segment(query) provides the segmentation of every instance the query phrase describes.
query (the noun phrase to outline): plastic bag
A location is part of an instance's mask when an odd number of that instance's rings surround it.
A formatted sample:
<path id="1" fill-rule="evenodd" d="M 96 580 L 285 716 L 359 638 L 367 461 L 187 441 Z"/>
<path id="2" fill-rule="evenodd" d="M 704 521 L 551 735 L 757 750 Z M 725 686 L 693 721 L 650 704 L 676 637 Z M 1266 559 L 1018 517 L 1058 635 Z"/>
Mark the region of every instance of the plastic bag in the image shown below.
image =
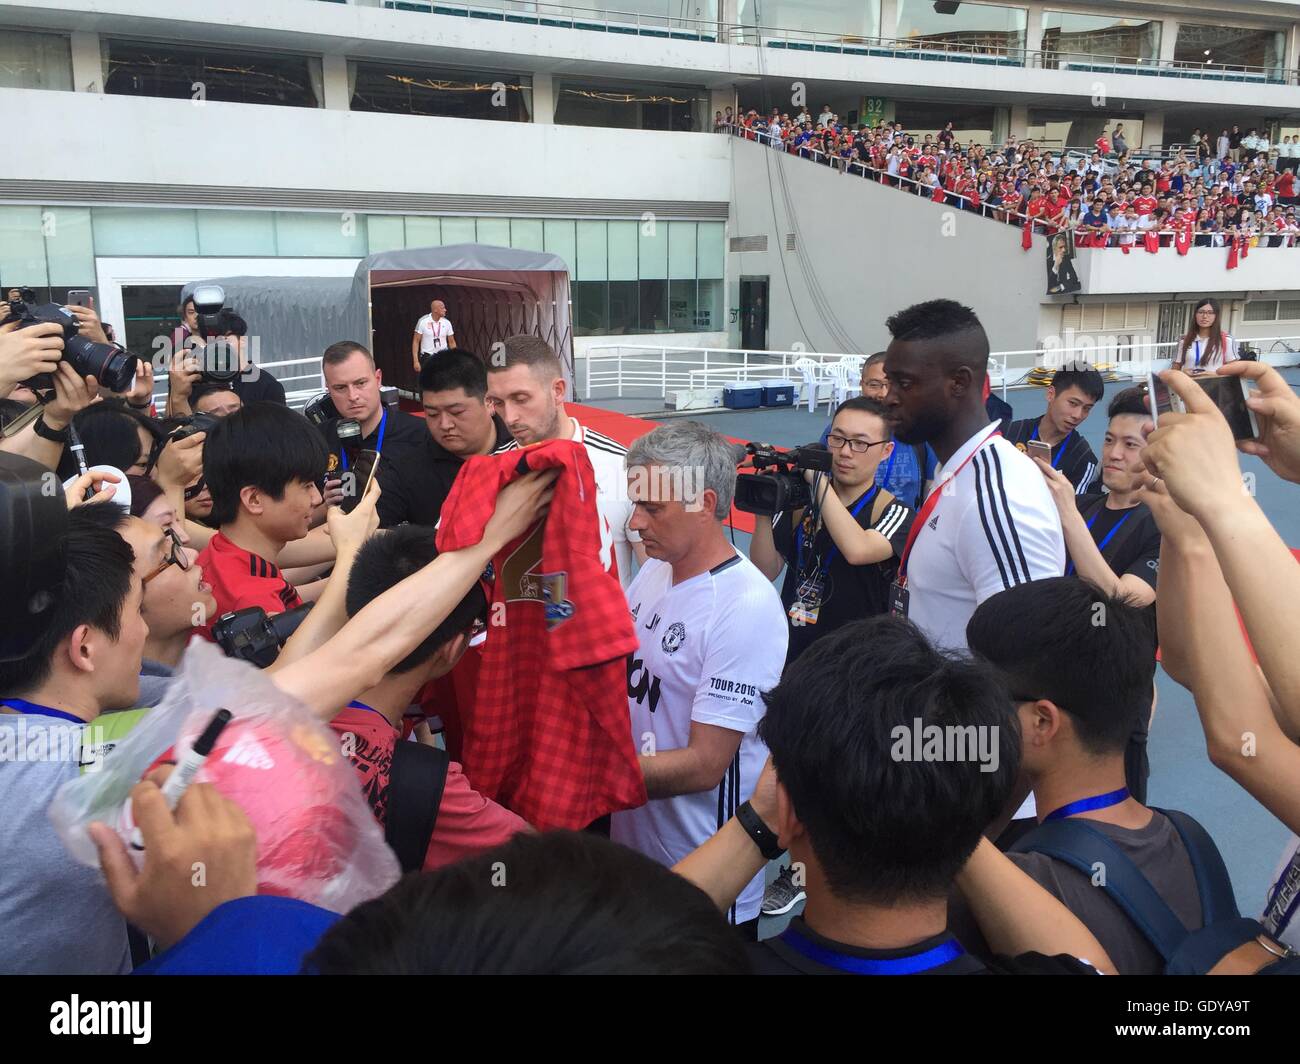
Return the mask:
<path id="1" fill-rule="evenodd" d="M 292 897 L 341 913 L 386 891 L 400 876 L 400 867 L 364 797 L 352 764 L 341 752 L 335 734 L 257 668 L 226 657 L 208 643 L 191 644 L 162 702 L 107 756 L 100 771 L 88 773 L 60 787 L 48 813 L 64 845 L 79 863 L 99 868 L 98 854 L 86 830 L 96 820 L 116 827 L 128 843 L 130 818 L 123 813 L 131 790 L 166 753 L 168 761 L 190 747 L 219 707 L 234 714 L 195 779 L 212 785 L 246 812 L 257 833 L 258 893 Z"/>

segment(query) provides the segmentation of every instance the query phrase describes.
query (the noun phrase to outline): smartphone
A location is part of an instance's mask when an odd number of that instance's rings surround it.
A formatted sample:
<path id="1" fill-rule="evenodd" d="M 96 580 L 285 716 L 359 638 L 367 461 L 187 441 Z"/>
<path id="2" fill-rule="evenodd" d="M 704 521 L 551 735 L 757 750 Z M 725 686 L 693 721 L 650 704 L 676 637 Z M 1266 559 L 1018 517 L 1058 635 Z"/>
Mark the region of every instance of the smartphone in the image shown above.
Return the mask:
<path id="1" fill-rule="evenodd" d="M 1048 465 L 1052 465 L 1052 449 L 1050 445 L 1040 440 L 1030 440 L 1026 445 L 1028 454 L 1032 458 L 1039 458 L 1046 462 Z"/>
<path id="2" fill-rule="evenodd" d="M 377 469 L 380 454 L 372 449 L 363 449 L 357 452 L 355 460 L 351 464 L 350 471 L 355 478 L 353 482 L 355 493 L 344 497 L 341 507 L 345 512 L 350 512 L 357 507 L 368 489 Z"/>
<path id="3" fill-rule="evenodd" d="M 90 290 L 69 290 L 66 306 L 74 305 L 89 308 L 91 299 L 91 294 Z"/>
<path id="4" fill-rule="evenodd" d="M 1247 406 L 1248 384 L 1244 378 L 1202 373 L 1192 378 L 1212 399 L 1229 424 L 1235 440 L 1258 439 L 1259 431 L 1255 413 Z M 1154 424 L 1158 427 L 1161 414 L 1185 411 L 1185 406 L 1176 394 L 1171 393 L 1160 378 L 1154 374 L 1149 375 L 1148 388 L 1149 402 Z"/>

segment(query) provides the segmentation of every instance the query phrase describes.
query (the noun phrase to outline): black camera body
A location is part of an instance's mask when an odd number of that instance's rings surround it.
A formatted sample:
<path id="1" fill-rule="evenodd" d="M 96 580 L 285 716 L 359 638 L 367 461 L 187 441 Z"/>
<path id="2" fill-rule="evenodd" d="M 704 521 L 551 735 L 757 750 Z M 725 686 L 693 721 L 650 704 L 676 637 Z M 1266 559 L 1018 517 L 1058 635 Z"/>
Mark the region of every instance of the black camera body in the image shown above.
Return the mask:
<path id="1" fill-rule="evenodd" d="M 201 350 L 195 352 L 201 363 L 200 381 L 206 383 L 230 384 L 241 374 L 243 367 L 237 343 L 219 338 L 220 321 L 225 302 L 225 291 L 220 285 L 207 284 L 197 286 L 188 299 L 194 303 L 197 319 L 197 335 L 205 341 Z"/>
<path id="2" fill-rule="evenodd" d="M 139 359 L 118 344 L 93 342 L 80 335 L 78 319 L 69 311 L 55 303 L 33 306 L 22 300 L 9 304 L 10 315 L 2 325 L 16 320 L 20 329 L 44 323 L 52 323 L 61 326 L 64 345 L 62 357 L 82 377 L 94 376 L 97 382 L 115 392 L 125 392 L 133 386 L 138 371 Z M 39 374 L 23 383 L 35 391 L 54 387 L 50 374 Z"/>
<path id="3" fill-rule="evenodd" d="M 211 628 L 213 639 L 227 656 L 244 660 L 260 668 L 267 668 L 274 662 L 283 646 L 301 624 L 314 603 L 309 603 L 281 613 L 270 615 L 260 606 L 248 607 L 222 614 Z"/>
<path id="4" fill-rule="evenodd" d="M 810 488 L 803 478 L 803 472 L 809 470 L 830 475 L 833 460 L 830 450 L 819 444 L 811 444 L 786 452 L 761 444 L 747 443 L 744 449 L 754 469 L 765 471 L 737 477 L 734 500 L 735 507 L 744 512 L 767 516 L 780 512 L 809 506 L 812 500 Z"/>
<path id="5" fill-rule="evenodd" d="M 194 413 L 182 419 L 179 425 L 168 435 L 171 440 L 180 440 L 199 433 L 210 433 L 219 423 L 219 419 L 210 414 L 200 413 Z"/>
<path id="6" fill-rule="evenodd" d="M 317 428 L 321 428 L 329 421 L 335 421 L 339 419 L 339 414 L 328 391 L 323 391 L 311 399 L 303 408 L 303 413 Z"/>

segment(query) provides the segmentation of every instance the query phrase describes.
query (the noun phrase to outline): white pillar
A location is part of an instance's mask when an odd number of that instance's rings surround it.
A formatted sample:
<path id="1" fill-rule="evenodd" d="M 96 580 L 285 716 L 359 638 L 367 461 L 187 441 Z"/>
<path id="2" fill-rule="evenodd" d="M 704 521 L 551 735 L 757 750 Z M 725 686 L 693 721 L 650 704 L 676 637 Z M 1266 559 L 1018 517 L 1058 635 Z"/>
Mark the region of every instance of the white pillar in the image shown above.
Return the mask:
<path id="1" fill-rule="evenodd" d="M 1025 139 L 1028 131 L 1028 107 L 1024 104 L 1013 104 L 1010 109 L 1010 135 L 1019 140 Z"/>
<path id="2" fill-rule="evenodd" d="M 1179 23 L 1176 19 L 1163 19 L 1161 30 L 1159 60 L 1164 61 L 1173 61 L 1175 54 L 1175 49 L 1178 33 Z"/>
<path id="3" fill-rule="evenodd" d="M 1143 129 L 1141 140 L 1141 146 L 1153 145 L 1162 146 L 1164 141 L 1165 111 L 1149 111 L 1144 114 Z"/>
<path id="4" fill-rule="evenodd" d="M 876 35 L 882 38 L 895 38 L 897 27 L 897 0 L 881 0 L 880 7 L 880 25 Z"/>
<path id="5" fill-rule="evenodd" d="M 555 97 L 553 77 L 549 74 L 538 73 L 532 76 L 532 114 L 533 122 L 537 124 L 554 124 L 555 106 Z"/>
<path id="6" fill-rule="evenodd" d="M 348 68 L 346 56 L 326 54 L 323 58 L 322 72 L 323 76 L 323 105 L 325 109 L 338 110 L 350 110 L 350 94 Z"/>
<path id="7" fill-rule="evenodd" d="M 1032 52 L 1040 50 L 1042 46 L 1043 28 L 1043 9 L 1036 5 L 1032 5 L 1028 8 L 1025 39 L 1025 50 Z M 1028 66 L 1034 67 L 1040 65 L 1034 57 L 1027 57 L 1026 61 Z"/>
<path id="8" fill-rule="evenodd" d="M 104 92 L 100 39 L 97 33 L 78 31 L 73 31 L 70 43 L 73 87 L 75 91 L 100 93 Z"/>

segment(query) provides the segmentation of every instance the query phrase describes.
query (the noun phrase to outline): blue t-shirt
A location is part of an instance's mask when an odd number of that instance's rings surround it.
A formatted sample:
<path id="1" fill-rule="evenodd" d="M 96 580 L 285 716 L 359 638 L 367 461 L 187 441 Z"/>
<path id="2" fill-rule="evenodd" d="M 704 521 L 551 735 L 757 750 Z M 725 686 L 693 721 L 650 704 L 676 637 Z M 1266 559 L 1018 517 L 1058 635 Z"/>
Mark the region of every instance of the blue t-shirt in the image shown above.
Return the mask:
<path id="1" fill-rule="evenodd" d="M 932 450 L 926 444 L 926 467 L 923 471 L 919 466 L 914 448 L 895 440 L 893 453 L 878 466 L 874 482 L 888 491 L 897 499 L 912 509 L 917 509 L 921 489 L 926 479 L 932 479 L 932 474 L 937 465 Z M 820 443 L 826 447 L 831 427 L 829 423 L 821 435 Z"/>

